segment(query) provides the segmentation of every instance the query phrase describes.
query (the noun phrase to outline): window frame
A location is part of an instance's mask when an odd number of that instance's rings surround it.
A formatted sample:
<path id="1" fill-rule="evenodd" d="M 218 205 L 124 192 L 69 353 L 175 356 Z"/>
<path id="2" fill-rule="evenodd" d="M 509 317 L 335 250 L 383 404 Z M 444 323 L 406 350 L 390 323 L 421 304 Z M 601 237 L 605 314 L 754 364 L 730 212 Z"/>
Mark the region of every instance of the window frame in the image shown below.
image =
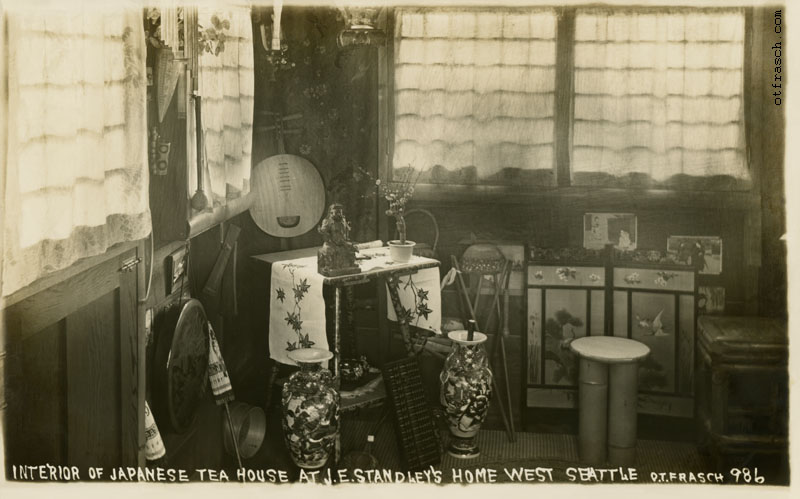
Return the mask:
<path id="1" fill-rule="evenodd" d="M 418 184 L 415 191 L 415 201 L 457 203 L 469 198 L 506 204 L 567 202 L 582 204 L 589 198 L 588 206 L 611 203 L 633 206 L 643 202 L 653 205 L 668 207 L 680 203 L 685 206 L 710 206 L 756 207 L 760 205 L 760 182 L 758 165 L 752 163 L 752 150 L 758 138 L 749 124 L 756 121 L 753 91 L 753 72 L 760 69 L 757 57 L 751 57 L 763 34 L 754 30 L 753 7 L 740 7 L 744 13 L 743 107 L 745 133 L 745 153 L 750 179 L 749 190 L 720 190 L 649 188 L 641 187 L 597 187 L 572 185 L 571 155 L 572 151 L 572 128 L 574 120 L 574 41 L 576 12 L 580 9 L 598 7 L 589 4 L 566 6 L 539 5 L 528 7 L 511 7 L 507 10 L 553 9 L 556 13 L 556 70 L 554 115 L 554 166 L 555 185 Z M 386 43 L 378 49 L 379 127 L 379 177 L 382 182 L 392 183 L 392 166 L 395 136 L 394 119 L 394 61 L 396 29 L 396 8 L 385 11 Z M 635 10 L 639 12 L 728 12 L 733 7 L 644 6 L 607 5 L 604 9 Z M 463 11 L 480 10 L 476 7 L 463 7 Z"/>

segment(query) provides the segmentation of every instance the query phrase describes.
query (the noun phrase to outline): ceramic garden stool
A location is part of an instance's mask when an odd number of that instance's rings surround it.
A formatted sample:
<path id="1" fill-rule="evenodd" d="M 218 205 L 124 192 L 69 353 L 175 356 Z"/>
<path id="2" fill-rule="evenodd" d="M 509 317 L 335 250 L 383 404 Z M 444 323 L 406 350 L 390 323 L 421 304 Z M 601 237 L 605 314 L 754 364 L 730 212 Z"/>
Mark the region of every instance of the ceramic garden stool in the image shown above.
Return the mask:
<path id="1" fill-rule="evenodd" d="M 579 452 L 581 460 L 590 464 L 605 464 L 606 460 L 613 465 L 632 465 L 635 460 L 637 425 L 637 386 L 638 362 L 647 356 L 650 351 L 646 345 L 634 340 L 611 336 L 588 336 L 571 341 L 570 347 L 580 357 L 579 412 Z"/>

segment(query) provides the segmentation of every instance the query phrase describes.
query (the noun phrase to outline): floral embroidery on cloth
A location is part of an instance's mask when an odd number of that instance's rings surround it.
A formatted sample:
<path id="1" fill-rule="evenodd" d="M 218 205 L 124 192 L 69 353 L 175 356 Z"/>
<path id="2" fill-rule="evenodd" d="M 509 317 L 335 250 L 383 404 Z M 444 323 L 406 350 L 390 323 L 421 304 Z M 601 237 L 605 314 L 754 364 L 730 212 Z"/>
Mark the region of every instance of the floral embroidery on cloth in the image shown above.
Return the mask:
<path id="1" fill-rule="evenodd" d="M 281 363 L 295 365 L 288 357 L 288 352 L 296 349 L 314 347 L 328 349 L 326 334 L 325 306 L 322 294 L 323 277 L 316 272 L 316 257 L 310 257 L 272 264 L 272 274 L 270 298 L 270 320 L 269 345 L 271 358 Z"/>
<path id="2" fill-rule="evenodd" d="M 270 357 L 281 363 L 291 365 L 296 364 L 288 356 L 288 352 L 296 349 L 311 347 L 330 349 L 326 333 L 325 303 L 323 297 L 324 277 L 317 272 L 317 256 L 312 256 L 273 263 L 271 270 L 269 336 Z M 387 277 L 396 282 L 402 308 L 403 319 L 411 325 L 440 334 L 441 326 L 441 300 L 439 267 L 421 269 L 411 276 Z M 390 269 L 399 265 L 391 263 L 386 248 L 362 249 L 360 253 L 369 257 L 358 263 L 363 273 L 375 269 Z M 388 305 L 387 316 L 389 320 L 397 320 L 394 308 Z M 421 263 L 428 260 L 414 255 L 410 263 Z"/>

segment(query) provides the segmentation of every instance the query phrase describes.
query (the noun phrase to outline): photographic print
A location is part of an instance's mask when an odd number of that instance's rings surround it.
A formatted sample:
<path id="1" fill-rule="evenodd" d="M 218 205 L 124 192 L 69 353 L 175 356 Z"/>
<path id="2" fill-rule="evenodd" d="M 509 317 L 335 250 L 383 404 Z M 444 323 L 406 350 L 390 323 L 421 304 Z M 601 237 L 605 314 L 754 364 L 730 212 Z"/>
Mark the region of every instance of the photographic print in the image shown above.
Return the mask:
<path id="1" fill-rule="evenodd" d="M 636 249 L 637 239 L 637 220 L 635 215 L 624 213 L 586 213 L 583 218 L 584 231 L 583 246 L 587 249 L 603 249 L 607 243 L 613 244 L 615 248 L 623 250 L 631 250 Z"/>
<path id="2" fill-rule="evenodd" d="M 722 239 L 718 237 L 708 236 L 670 236 L 667 241 L 667 252 L 673 256 L 677 261 L 694 266 L 700 274 L 718 275 L 722 273 Z"/>
<path id="3" fill-rule="evenodd" d="M 800 236 L 788 235 L 795 197 L 785 145 L 793 144 L 788 83 L 800 45 L 787 38 L 800 30 L 785 0 L 200 0 L 0 0 L 0 419 L 2 423 L 0 495 L 70 495 L 73 484 L 102 483 L 108 496 L 151 495 L 150 482 L 177 484 L 154 496 L 184 492 L 235 495 L 392 495 L 398 483 L 419 494 L 537 496 L 536 483 L 554 484 L 555 495 L 652 495 L 701 491 L 704 496 L 789 494 L 800 482 L 791 472 L 790 385 L 787 256 Z"/>

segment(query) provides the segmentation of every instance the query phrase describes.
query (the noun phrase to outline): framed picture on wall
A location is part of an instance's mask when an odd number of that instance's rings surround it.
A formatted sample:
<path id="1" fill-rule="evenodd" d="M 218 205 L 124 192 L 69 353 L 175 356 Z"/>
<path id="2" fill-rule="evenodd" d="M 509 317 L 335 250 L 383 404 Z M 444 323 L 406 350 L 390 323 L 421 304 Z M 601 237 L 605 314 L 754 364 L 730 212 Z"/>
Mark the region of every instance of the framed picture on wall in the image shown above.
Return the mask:
<path id="1" fill-rule="evenodd" d="M 638 237 L 637 226 L 637 220 L 635 214 L 621 213 L 585 213 L 583 227 L 584 233 L 584 249 L 603 249 L 607 243 L 613 244 L 615 248 L 622 250 L 636 250 Z"/>
<path id="2" fill-rule="evenodd" d="M 700 274 L 718 275 L 722 273 L 722 238 L 715 236 L 669 236 L 667 243 L 667 252 L 673 256 L 677 261 L 689 264 L 694 266 Z"/>

